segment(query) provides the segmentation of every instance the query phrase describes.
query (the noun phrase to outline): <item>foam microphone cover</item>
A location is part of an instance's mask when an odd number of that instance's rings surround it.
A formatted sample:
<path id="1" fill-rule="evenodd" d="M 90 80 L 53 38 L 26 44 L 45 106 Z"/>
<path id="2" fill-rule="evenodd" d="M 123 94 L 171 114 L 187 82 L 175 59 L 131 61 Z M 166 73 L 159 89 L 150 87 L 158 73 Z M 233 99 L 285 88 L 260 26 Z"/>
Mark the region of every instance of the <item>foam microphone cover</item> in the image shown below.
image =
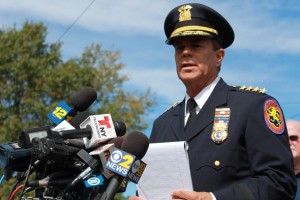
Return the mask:
<path id="1" fill-rule="evenodd" d="M 124 139 L 124 137 L 115 137 L 117 138 L 113 138 L 106 143 L 109 144 L 114 144 L 114 145 L 116 148 L 121 149 Z"/>
<path id="2" fill-rule="evenodd" d="M 117 136 L 121 136 L 125 135 L 125 134 L 127 130 L 127 128 L 125 122 L 121 121 L 115 121 L 114 124 L 114 126 Z"/>
<path id="3" fill-rule="evenodd" d="M 91 87 L 85 87 L 77 93 L 74 97 L 71 102 L 73 106 L 75 111 L 79 111 L 80 112 L 85 110 L 95 101 L 97 97 L 97 93 L 96 90 Z"/>
<path id="4" fill-rule="evenodd" d="M 124 140 L 122 144 L 121 149 L 126 152 L 134 155 L 141 159 L 143 158 L 147 151 L 149 146 L 149 142 L 148 137 L 144 134 L 140 132 L 136 131 L 132 131 L 134 132 L 131 132 L 126 135 L 125 134 Z"/>

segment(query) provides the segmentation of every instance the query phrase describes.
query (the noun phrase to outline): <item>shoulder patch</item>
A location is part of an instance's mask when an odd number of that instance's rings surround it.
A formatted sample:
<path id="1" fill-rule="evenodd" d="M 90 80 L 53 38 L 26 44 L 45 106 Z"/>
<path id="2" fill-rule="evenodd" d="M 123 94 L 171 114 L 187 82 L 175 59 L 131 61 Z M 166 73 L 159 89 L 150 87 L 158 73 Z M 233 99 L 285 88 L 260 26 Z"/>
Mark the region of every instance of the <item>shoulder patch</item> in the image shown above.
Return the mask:
<path id="1" fill-rule="evenodd" d="M 164 112 L 166 112 L 171 109 L 178 105 L 180 102 L 181 101 L 179 101 L 175 103 L 171 106 Z"/>
<path id="2" fill-rule="evenodd" d="M 245 86 L 246 85 L 242 86 L 233 86 L 236 90 L 245 91 L 253 92 L 262 94 L 266 93 L 267 90 L 264 88 L 255 87 L 249 86 Z"/>
<path id="3" fill-rule="evenodd" d="M 285 128 L 284 126 L 283 113 L 279 105 L 275 99 L 270 99 L 272 98 L 265 100 L 263 111 L 266 124 L 270 130 L 274 133 L 279 135 L 283 133 Z"/>

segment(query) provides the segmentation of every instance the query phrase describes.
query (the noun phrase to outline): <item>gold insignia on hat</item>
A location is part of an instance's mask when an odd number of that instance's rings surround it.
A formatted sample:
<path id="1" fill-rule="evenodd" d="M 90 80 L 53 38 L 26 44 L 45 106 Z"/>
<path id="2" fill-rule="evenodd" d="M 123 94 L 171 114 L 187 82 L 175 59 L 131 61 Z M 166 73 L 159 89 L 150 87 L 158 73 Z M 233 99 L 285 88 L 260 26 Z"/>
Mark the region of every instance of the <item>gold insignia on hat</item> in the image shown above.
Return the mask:
<path id="1" fill-rule="evenodd" d="M 191 14 L 190 10 L 192 9 L 192 6 L 188 5 L 184 5 L 182 6 L 178 9 L 179 13 L 179 20 L 180 22 L 185 21 L 191 20 Z"/>
<path id="2" fill-rule="evenodd" d="M 224 142 L 228 137 L 228 130 L 230 115 L 230 108 L 216 108 L 215 111 L 215 115 L 213 129 L 212 133 L 211 138 L 216 144 L 220 144 Z"/>

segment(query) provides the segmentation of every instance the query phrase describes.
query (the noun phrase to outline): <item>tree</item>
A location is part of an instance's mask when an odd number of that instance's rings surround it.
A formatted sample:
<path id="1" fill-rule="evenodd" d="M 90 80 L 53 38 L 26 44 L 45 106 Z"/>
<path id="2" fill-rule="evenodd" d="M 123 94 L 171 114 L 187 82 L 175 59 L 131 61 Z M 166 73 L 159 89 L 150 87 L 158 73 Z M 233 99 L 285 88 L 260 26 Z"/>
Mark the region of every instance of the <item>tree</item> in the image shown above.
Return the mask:
<path id="1" fill-rule="evenodd" d="M 145 114 L 150 111 L 155 104 L 154 97 L 149 89 L 142 94 L 135 91 L 131 92 L 125 92 L 122 87 L 124 82 L 128 80 L 128 75 L 120 75 L 120 70 L 126 66 L 119 61 L 120 55 L 119 51 L 114 52 L 107 50 L 102 50 L 101 45 L 97 44 L 92 44 L 87 47 L 80 57 L 68 59 L 64 62 L 60 50 L 63 43 L 55 43 L 49 44 L 45 42 L 47 30 L 43 23 L 25 22 L 19 31 L 15 26 L 11 28 L 0 29 L 0 89 L 0 140 L 1 144 L 18 140 L 18 136 L 21 131 L 30 128 L 43 126 L 51 124 L 47 116 L 57 103 L 63 100 L 70 105 L 70 101 L 81 88 L 89 86 L 94 88 L 97 92 L 97 99 L 90 109 L 94 114 L 111 113 L 113 119 L 122 120 L 126 123 L 128 130 L 143 130 L 147 128 L 147 122 L 144 118 Z M 0 188 L 0 194 L 7 194 L 7 186 Z"/>

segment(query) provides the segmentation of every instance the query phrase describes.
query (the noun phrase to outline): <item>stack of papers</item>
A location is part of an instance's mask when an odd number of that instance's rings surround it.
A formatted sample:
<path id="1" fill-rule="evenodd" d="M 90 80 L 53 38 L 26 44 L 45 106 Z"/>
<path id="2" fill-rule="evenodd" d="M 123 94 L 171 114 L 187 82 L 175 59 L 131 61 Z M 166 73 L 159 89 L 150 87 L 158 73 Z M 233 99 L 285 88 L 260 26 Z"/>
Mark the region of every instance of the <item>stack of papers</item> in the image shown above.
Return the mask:
<path id="1" fill-rule="evenodd" d="M 163 200 L 170 199 L 170 195 L 172 191 L 179 190 L 193 190 L 191 176 L 190 171 L 188 154 L 187 152 L 188 146 L 186 142 L 182 141 L 183 142 L 176 142 L 158 143 L 150 144 L 148 150 L 146 154 L 142 160 L 147 164 L 146 168 L 137 186 L 139 196 L 147 200 Z"/>

